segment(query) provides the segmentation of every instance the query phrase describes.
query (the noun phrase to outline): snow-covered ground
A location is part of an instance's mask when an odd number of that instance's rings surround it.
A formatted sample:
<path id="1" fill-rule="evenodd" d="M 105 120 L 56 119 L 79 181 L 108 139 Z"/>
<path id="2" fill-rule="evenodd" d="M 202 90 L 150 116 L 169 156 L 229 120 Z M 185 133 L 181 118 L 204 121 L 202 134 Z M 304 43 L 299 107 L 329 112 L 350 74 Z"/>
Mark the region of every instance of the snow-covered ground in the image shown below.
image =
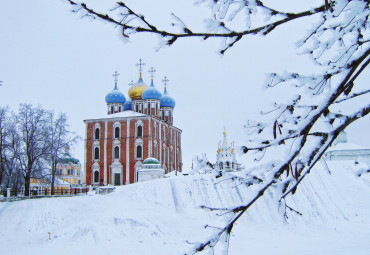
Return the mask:
<path id="1" fill-rule="evenodd" d="M 215 207 L 225 207 L 239 204 L 247 200 L 249 195 L 248 188 L 242 185 L 237 186 L 224 182 L 214 185 L 215 179 L 210 175 L 196 175 L 192 176 L 182 176 L 119 187 L 112 194 L 61 198 L 48 198 L 0 203 L 0 254 L 30 254 L 44 255 L 57 254 L 187 254 L 193 243 L 204 241 L 215 230 L 204 225 L 221 226 L 226 216 L 219 217 L 213 212 L 199 208 L 200 204 Z M 370 254 L 370 178 L 366 174 L 359 179 L 355 174 L 355 166 L 353 161 L 328 162 L 331 174 L 319 164 L 303 183 L 298 192 L 287 200 L 288 205 L 303 214 L 303 217 L 289 211 L 287 223 L 277 212 L 270 200 L 269 193 L 236 223 L 230 241 L 230 254 L 334 254 Z"/>

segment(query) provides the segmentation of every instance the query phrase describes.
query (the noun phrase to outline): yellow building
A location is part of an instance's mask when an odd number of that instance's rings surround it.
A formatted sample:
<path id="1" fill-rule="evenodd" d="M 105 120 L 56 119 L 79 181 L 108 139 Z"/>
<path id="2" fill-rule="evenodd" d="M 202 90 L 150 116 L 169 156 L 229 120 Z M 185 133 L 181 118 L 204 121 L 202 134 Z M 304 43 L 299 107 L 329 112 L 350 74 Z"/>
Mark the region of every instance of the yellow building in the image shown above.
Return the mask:
<path id="1" fill-rule="evenodd" d="M 67 153 L 65 153 L 63 157 L 58 160 L 58 163 L 56 169 L 56 174 L 57 178 L 69 183 L 73 186 L 84 185 L 84 181 L 83 174 L 81 170 L 81 165 L 78 159 L 72 157 Z"/>

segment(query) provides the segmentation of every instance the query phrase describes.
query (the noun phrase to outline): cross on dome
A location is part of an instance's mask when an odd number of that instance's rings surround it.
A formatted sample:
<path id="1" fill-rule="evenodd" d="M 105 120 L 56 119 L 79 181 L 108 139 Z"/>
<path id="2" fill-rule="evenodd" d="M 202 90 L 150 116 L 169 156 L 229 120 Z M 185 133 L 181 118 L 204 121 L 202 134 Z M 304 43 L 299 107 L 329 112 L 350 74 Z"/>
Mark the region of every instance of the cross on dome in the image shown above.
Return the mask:
<path id="1" fill-rule="evenodd" d="M 169 81 L 166 76 L 165 76 L 163 80 L 161 81 L 164 83 L 165 89 L 167 86 L 167 84 Z"/>
<path id="2" fill-rule="evenodd" d="M 154 74 L 156 71 L 152 66 L 151 68 L 148 72 L 150 73 L 151 80 L 153 80 L 154 76 Z"/>
<path id="3" fill-rule="evenodd" d="M 139 66 L 139 75 L 141 79 L 142 73 L 142 66 L 146 65 L 145 64 L 143 61 L 142 63 L 142 59 L 139 59 L 139 63 L 136 64 L 136 66 Z"/>
<path id="4" fill-rule="evenodd" d="M 118 78 L 116 78 L 120 75 L 116 70 L 112 76 L 114 77 L 115 84 L 117 84 Z"/>
<path id="5" fill-rule="evenodd" d="M 131 80 L 131 82 L 127 85 L 131 86 L 135 85 L 134 84 L 133 80 Z"/>

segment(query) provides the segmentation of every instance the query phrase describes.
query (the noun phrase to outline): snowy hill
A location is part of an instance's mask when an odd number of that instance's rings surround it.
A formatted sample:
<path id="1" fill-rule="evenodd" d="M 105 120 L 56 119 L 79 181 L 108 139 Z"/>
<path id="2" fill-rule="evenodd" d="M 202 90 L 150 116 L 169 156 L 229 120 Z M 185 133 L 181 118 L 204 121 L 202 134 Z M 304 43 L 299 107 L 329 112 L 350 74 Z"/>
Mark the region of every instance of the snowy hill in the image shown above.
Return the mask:
<path id="1" fill-rule="evenodd" d="M 213 207 L 226 207 L 240 204 L 247 201 L 250 192 L 245 185 L 234 186 L 227 182 L 215 184 L 218 180 L 209 175 L 178 176 L 177 177 L 135 184 L 117 188 L 115 192 L 107 195 L 95 195 L 66 198 L 48 198 L 0 203 L 0 237 L 1 254 L 127 254 L 184 254 L 189 251 L 192 242 L 200 242 L 206 239 L 213 230 L 204 225 L 221 226 L 225 216 L 221 217 L 210 211 L 200 208 L 201 204 Z M 370 247 L 368 240 L 370 235 L 370 188 L 368 175 L 358 178 L 355 174 L 355 165 L 350 161 L 345 162 L 328 162 L 331 174 L 319 164 L 304 182 L 296 194 L 287 199 L 287 204 L 303 215 L 288 211 L 288 224 L 278 213 L 268 194 L 245 214 L 233 229 L 229 254 L 368 254 Z"/>

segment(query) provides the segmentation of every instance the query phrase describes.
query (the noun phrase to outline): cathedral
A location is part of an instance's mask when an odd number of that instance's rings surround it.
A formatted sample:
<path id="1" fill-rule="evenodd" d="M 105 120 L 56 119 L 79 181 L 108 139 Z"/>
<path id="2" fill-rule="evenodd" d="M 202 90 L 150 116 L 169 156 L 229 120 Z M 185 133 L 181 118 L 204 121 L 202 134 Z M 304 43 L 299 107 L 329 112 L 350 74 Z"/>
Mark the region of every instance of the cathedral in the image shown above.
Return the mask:
<path id="1" fill-rule="evenodd" d="M 145 159 L 152 158 L 157 159 L 166 174 L 174 170 L 182 172 L 181 130 L 173 125 L 175 101 L 167 91 L 168 78 L 164 77 L 164 87 L 163 94 L 154 86 L 154 69 L 150 68 L 151 82 L 149 86 L 144 82 L 142 75 L 142 68 L 143 64 L 140 58 L 139 67 L 139 78 L 135 85 L 131 82 L 127 98 L 119 90 L 117 86 L 117 71 L 114 75 L 115 81 L 113 90 L 106 95 L 105 99 L 107 106 L 107 116 L 102 118 L 84 120 L 85 126 L 85 162 L 86 184 L 95 186 L 102 185 L 123 185 L 138 182 L 138 172 L 142 167 Z"/>

